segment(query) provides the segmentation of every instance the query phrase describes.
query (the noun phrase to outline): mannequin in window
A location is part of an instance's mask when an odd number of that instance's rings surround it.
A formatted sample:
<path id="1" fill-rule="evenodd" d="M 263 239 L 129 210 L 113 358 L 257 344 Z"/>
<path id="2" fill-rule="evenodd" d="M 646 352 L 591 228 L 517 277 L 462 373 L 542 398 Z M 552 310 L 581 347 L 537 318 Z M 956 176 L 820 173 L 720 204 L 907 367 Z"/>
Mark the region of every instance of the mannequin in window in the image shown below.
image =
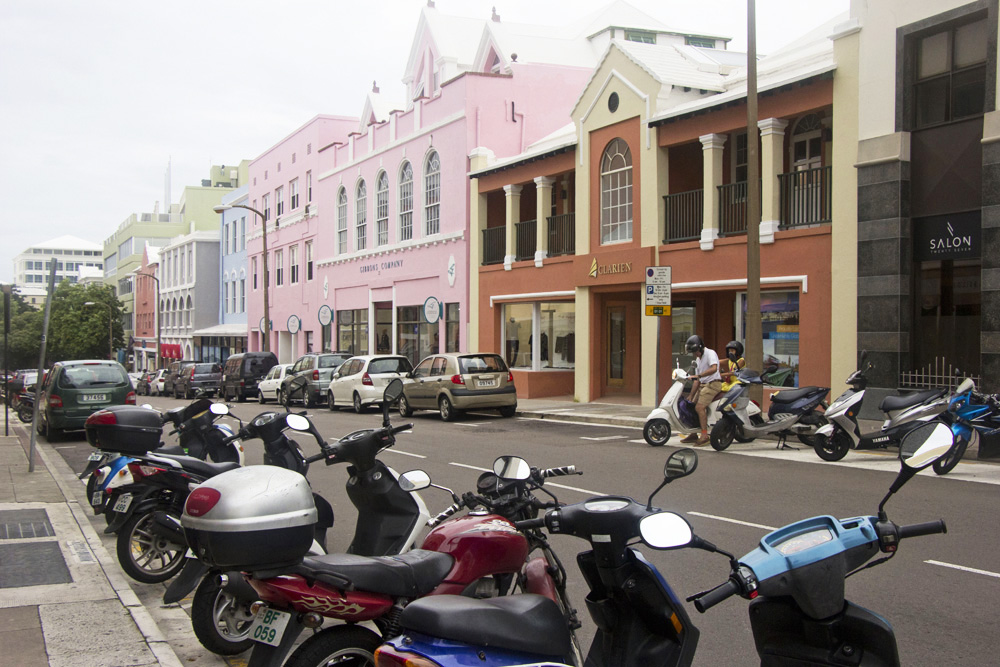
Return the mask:
<path id="1" fill-rule="evenodd" d="M 506 326 L 506 354 L 508 366 L 514 366 L 516 361 L 519 347 L 519 325 L 512 316 Z"/>

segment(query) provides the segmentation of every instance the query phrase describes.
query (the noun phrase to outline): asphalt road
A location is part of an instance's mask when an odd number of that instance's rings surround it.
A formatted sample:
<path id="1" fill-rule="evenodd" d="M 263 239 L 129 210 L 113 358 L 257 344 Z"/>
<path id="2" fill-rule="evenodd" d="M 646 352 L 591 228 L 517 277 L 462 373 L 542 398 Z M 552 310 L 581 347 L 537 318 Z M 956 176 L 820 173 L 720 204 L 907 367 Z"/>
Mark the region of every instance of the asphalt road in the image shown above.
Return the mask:
<path id="1" fill-rule="evenodd" d="M 960 481 L 922 472 L 886 505 L 890 519 L 902 524 L 945 518 L 949 533 L 906 541 L 892 561 L 847 580 L 847 598 L 882 615 L 895 627 L 902 665 L 996 665 L 996 615 L 1000 608 L 1000 537 L 997 532 L 1000 498 L 996 485 Z M 643 500 L 661 483 L 663 466 L 673 447 L 647 447 L 638 429 L 497 417 L 495 413 L 469 414 L 457 423 L 442 423 L 436 413 L 415 413 L 413 430 L 399 435 L 396 446 L 381 457 L 398 472 L 421 467 L 435 482 L 460 492 L 472 489 L 480 470 L 489 469 L 497 455 L 518 454 L 538 468 L 574 464 L 586 474 L 546 484 L 564 502 L 576 502 L 597 494 L 624 494 Z M 760 538 L 772 529 L 820 513 L 843 517 L 873 514 L 895 477 L 892 473 L 729 454 L 701 448 L 696 473 L 667 486 L 656 498 L 655 505 L 685 514 L 698 535 L 739 556 L 753 549 Z M 701 615 L 689 604 L 687 610 L 701 634 L 695 665 L 758 665 L 744 599 L 734 598 Z M 725 580 L 729 567 L 724 557 L 691 549 L 663 552 L 643 548 L 681 598 L 713 586 Z M 347 547 L 357 518 L 344 490 L 346 470 L 314 464 L 308 475 L 313 486 L 335 506 L 336 523 L 329 541 L 332 550 Z M 594 631 L 583 602 L 586 592 L 573 557 L 587 544 L 567 536 L 552 539 L 571 576 L 570 593 L 585 623 L 580 636 L 585 649 Z M 378 426 L 382 417 L 374 410 L 363 415 L 320 409 L 311 413 L 320 431 L 331 439 L 358 429 Z M 74 470 L 82 469 L 91 450 L 80 433 L 54 445 Z M 451 503 L 446 493 L 430 489 L 420 492 L 432 513 Z M 246 421 L 263 409 L 258 404 L 232 404 L 233 413 Z M 246 443 L 248 463 L 260 463 L 262 450 L 259 442 Z M 307 456 L 318 451 L 312 438 L 295 436 Z M 177 406 L 180 400 L 152 398 L 149 402 L 160 408 Z M 164 629 L 173 645 L 174 629 Z M 405 422 L 393 411 L 393 423 Z"/>

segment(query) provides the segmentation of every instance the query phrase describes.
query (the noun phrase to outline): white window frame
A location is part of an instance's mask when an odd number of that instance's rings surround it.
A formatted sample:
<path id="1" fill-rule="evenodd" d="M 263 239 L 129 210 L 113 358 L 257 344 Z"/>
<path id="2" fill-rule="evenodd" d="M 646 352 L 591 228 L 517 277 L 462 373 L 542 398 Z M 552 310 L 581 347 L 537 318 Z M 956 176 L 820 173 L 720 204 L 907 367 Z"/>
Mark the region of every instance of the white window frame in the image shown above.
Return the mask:
<path id="1" fill-rule="evenodd" d="M 432 151 L 425 160 L 424 179 L 424 229 L 425 235 L 429 236 L 440 232 L 441 173 L 440 164 L 440 156 L 436 151 Z"/>
<path id="2" fill-rule="evenodd" d="M 388 245 L 388 233 L 389 183 L 387 173 L 383 170 L 378 175 L 376 181 L 376 246 Z"/>
<path id="3" fill-rule="evenodd" d="M 610 141 L 602 153 L 601 161 L 600 184 L 601 245 L 630 242 L 633 238 L 633 163 L 629 146 L 622 138 L 616 138 Z"/>
<path id="4" fill-rule="evenodd" d="M 411 240 L 413 236 L 413 173 L 412 164 L 406 160 L 401 167 L 398 191 L 399 219 L 399 241 L 405 241 Z"/>
<path id="5" fill-rule="evenodd" d="M 338 194 L 337 217 L 338 221 L 337 236 L 337 251 L 339 255 L 348 252 L 347 213 L 348 199 L 346 189 L 342 186 Z"/>
<path id="6" fill-rule="evenodd" d="M 367 191 L 366 182 L 362 179 L 357 183 L 355 191 L 355 203 L 356 207 L 355 216 L 355 249 L 359 251 L 367 248 Z"/>

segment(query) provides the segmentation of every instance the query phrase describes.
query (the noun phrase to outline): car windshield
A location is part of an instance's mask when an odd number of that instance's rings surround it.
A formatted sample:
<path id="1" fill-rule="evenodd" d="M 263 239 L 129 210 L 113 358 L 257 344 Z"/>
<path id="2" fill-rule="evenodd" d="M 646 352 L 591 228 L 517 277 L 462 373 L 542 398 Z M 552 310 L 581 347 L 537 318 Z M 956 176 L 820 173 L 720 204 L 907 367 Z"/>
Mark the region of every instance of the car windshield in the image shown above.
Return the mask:
<path id="1" fill-rule="evenodd" d="M 380 373 L 407 373 L 413 369 L 408 359 L 404 357 L 398 357 L 396 358 L 391 358 L 375 359 L 370 362 L 368 372 L 373 374 Z"/>
<path id="2" fill-rule="evenodd" d="M 473 356 L 461 357 L 459 360 L 461 374 L 481 372 L 502 372 L 507 370 L 506 366 L 502 358 L 496 355 L 477 355 Z"/>
<path id="3" fill-rule="evenodd" d="M 85 365 L 83 366 L 67 366 L 59 379 L 59 386 L 64 389 L 83 388 L 102 386 L 114 386 L 124 384 L 128 382 L 127 376 L 121 368 L 108 365 Z"/>

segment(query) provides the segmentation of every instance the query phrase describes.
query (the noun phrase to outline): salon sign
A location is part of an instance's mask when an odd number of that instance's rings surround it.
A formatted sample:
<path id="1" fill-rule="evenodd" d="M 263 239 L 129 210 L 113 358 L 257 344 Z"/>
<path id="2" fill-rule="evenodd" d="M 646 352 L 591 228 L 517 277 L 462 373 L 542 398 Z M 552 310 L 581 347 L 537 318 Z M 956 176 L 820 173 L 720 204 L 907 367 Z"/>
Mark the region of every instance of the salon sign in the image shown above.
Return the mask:
<path id="1" fill-rule="evenodd" d="M 918 261 L 969 259 L 978 259 L 981 254 L 981 218 L 979 210 L 965 213 L 943 215 L 917 219 L 913 220 L 914 252 L 914 259 Z"/>

